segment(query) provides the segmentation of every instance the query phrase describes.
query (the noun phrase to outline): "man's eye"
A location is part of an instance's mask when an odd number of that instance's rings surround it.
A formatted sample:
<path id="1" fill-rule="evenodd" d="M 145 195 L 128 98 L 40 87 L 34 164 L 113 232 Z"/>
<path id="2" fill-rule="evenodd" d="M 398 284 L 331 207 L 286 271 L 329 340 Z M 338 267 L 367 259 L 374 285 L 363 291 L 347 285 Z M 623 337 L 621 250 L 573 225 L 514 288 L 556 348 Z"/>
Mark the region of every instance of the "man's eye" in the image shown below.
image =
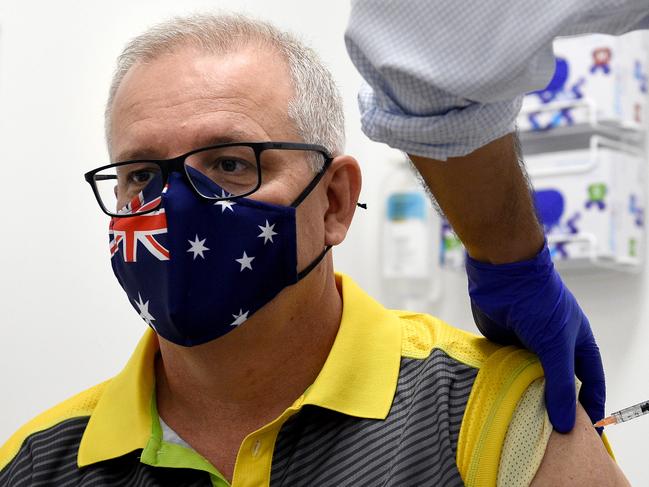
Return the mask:
<path id="1" fill-rule="evenodd" d="M 253 165 L 247 161 L 239 159 L 229 158 L 221 158 L 214 161 L 214 165 L 215 169 L 228 173 L 236 173 L 240 172 L 247 171 L 254 169 Z"/>
<path id="2" fill-rule="evenodd" d="M 129 182 L 140 185 L 145 184 L 151 181 L 155 176 L 154 172 L 147 170 L 143 170 L 139 171 L 135 171 L 129 174 Z"/>

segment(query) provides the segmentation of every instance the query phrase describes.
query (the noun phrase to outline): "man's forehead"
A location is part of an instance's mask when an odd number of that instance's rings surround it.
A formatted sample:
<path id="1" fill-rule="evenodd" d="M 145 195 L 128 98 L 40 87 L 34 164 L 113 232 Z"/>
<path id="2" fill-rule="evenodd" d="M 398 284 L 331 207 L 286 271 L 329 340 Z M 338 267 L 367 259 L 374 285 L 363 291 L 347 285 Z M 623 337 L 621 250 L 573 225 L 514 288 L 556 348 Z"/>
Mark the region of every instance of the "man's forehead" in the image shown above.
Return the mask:
<path id="1" fill-rule="evenodd" d="M 131 67 L 124 77 L 116 94 L 115 101 L 130 109 L 135 107 L 144 108 L 158 104 L 167 106 L 195 101 L 199 103 L 208 103 L 212 100 L 226 101 L 235 104 L 255 103 L 266 105 L 272 101 L 279 102 L 284 110 L 288 108 L 288 99 L 293 90 L 289 72 L 285 62 L 278 54 L 254 49 L 250 46 L 235 51 L 220 53 L 203 52 L 193 48 L 179 49 L 147 61 L 138 63 Z"/>
<path id="2" fill-rule="evenodd" d="M 152 138 L 168 138 L 168 131 L 179 133 L 205 130 L 206 126 L 221 125 L 221 130 L 209 130 L 204 136 L 212 141 L 250 140 L 251 136 L 259 140 L 260 136 L 272 137 L 272 132 L 294 131 L 288 120 L 288 103 L 294 92 L 286 64 L 278 54 L 247 47 L 236 51 L 223 53 L 210 53 L 187 48 L 178 50 L 133 66 L 125 76 L 116 94 L 112 109 L 112 122 L 111 131 L 115 156 L 121 160 L 128 158 L 147 145 L 145 140 L 130 141 L 127 145 L 136 147 L 120 148 L 124 139 L 143 139 L 149 132 Z M 152 141 L 152 145 L 159 147 L 159 140 Z"/>

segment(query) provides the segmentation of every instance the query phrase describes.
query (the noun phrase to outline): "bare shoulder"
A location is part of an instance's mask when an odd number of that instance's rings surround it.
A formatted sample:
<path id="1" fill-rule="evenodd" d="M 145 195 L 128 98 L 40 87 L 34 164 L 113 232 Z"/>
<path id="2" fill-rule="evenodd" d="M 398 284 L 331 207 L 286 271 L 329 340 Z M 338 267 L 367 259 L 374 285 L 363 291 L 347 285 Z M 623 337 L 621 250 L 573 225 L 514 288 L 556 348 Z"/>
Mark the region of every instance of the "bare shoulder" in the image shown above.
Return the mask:
<path id="1" fill-rule="evenodd" d="M 622 472 L 615 462 L 609 455 L 582 406 L 578 404 L 575 428 L 569 434 L 561 434 L 553 431 L 550 437 L 543 460 L 530 486 L 537 487 L 563 485 L 591 487 L 602 486 L 610 487 L 630 485 Z"/>

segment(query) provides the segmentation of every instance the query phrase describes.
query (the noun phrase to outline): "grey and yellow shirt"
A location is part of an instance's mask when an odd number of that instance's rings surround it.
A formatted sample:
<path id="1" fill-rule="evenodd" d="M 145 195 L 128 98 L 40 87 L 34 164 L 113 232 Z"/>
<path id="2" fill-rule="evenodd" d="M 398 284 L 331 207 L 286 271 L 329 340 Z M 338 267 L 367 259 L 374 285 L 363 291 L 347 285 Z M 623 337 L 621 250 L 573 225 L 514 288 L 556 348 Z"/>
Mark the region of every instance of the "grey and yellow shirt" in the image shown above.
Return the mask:
<path id="1" fill-rule="evenodd" d="M 246 437 L 239 449 L 232 480 L 228 482 L 217 469 L 173 433 L 158 417 L 155 401 L 154 362 L 159 349 L 154 332 L 147 331 L 124 370 L 115 377 L 65 401 L 26 424 L 0 450 L 0 486 L 228 486 L 303 486 L 326 485 L 349 486 L 486 486 L 507 485 L 509 476 L 528 483 L 540 463 L 550 430 L 542 403 L 542 371 L 537 359 L 526 351 L 495 345 L 486 340 L 453 328 L 432 316 L 387 310 L 367 295 L 349 277 L 338 275 L 344 306 L 339 331 L 329 356 L 316 380 L 281 416 Z M 508 433 L 510 423 L 521 425 Z"/>

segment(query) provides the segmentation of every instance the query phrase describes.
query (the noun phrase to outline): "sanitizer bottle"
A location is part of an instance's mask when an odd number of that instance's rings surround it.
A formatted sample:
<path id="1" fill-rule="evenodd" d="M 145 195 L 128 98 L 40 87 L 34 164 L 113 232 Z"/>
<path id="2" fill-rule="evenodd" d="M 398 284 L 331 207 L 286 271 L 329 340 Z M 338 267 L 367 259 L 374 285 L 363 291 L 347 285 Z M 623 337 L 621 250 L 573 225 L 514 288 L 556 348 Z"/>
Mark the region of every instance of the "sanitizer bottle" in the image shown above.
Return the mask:
<path id="1" fill-rule="evenodd" d="M 393 161 L 393 169 L 389 174 L 384 185 L 384 208 L 382 230 L 381 251 L 382 300 L 389 308 L 404 309 L 421 312 L 430 312 L 433 304 L 439 297 L 440 292 L 439 251 L 441 217 L 433 209 L 431 202 L 408 159 L 403 155 Z"/>

